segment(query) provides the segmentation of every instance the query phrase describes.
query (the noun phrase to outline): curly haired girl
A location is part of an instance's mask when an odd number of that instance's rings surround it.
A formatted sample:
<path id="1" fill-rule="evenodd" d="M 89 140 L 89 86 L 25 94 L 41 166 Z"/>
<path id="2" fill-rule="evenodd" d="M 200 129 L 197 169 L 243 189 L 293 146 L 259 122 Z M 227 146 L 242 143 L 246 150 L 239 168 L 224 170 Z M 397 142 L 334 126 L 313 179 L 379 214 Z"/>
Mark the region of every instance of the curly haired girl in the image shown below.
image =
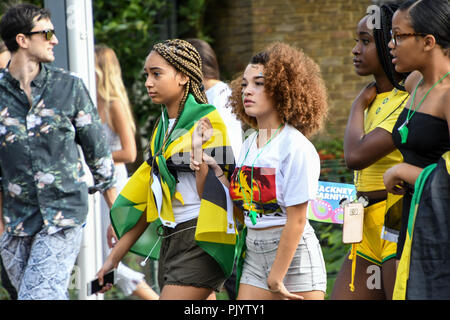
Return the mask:
<path id="1" fill-rule="evenodd" d="M 241 271 L 238 299 L 323 299 L 326 289 L 326 272 L 321 248 L 314 231 L 306 217 L 308 200 L 315 198 L 320 171 L 319 157 L 313 145 L 307 138 L 320 128 L 327 111 L 326 90 L 317 64 L 301 51 L 283 43 L 275 43 L 253 57 L 242 75 L 231 83 L 232 90 L 231 105 L 238 118 L 257 130 L 244 141 L 230 184 L 222 177 L 220 168 L 208 156 L 204 156 L 205 162 L 209 164 L 224 184 L 229 186 L 230 195 L 236 207 L 242 210 L 244 214 L 245 259 L 240 259 L 238 267 Z M 190 164 L 197 165 L 192 159 Z"/>
<path id="2" fill-rule="evenodd" d="M 264 89 L 273 101 L 273 108 L 281 122 L 287 123 L 298 130 L 307 138 L 320 129 L 327 112 L 327 97 L 326 88 L 320 74 L 319 66 L 301 50 L 296 49 L 284 43 L 275 43 L 264 51 L 256 55 L 251 59 L 250 65 L 259 65 L 264 66 Z M 232 92 L 231 105 L 238 118 L 254 128 L 258 127 L 257 117 L 247 113 L 247 108 L 243 102 L 243 77 L 241 76 L 231 82 Z M 270 60 L 270 55 L 277 58 Z"/>

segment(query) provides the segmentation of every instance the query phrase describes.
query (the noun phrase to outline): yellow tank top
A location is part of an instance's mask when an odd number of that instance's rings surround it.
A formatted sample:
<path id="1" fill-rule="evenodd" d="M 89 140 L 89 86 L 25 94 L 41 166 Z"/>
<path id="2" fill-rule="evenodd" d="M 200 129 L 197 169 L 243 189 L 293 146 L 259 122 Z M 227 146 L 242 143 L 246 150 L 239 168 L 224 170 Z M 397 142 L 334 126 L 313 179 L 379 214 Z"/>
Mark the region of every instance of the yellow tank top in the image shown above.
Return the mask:
<path id="1" fill-rule="evenodd" d="M 366 134 L 377 128 L 381 128 L 391 133 L 399 115 L 403 109 L 409 95 L 407 92 L 395 88 L 390 92 L 382 93 L 377 95 L 375 99 L 365 112 L 364 129 Z M 403 161 L 401 153 L 397 149 L 392 152 L 365 169 L 354 172 L 354 183 L 357 190 L 364 192 L 380 190 L 384 190 L 383 175 L 385 171 L 394 165 Z"/>

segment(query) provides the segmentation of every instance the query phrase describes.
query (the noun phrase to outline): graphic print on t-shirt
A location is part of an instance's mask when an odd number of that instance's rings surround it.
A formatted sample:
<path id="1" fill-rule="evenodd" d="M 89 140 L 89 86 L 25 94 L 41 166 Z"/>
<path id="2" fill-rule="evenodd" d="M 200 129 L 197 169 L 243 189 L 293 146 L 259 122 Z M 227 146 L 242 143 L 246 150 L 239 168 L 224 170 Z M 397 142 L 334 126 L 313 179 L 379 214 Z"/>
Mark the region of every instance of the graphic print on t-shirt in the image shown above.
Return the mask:
<path id="1" fill-rule="evenodd" d="M 253 169 L 253 209 L 257 212 L 259 216 L 263 215 L 278 215 L 281 210 L 277 202 L 276 187 L 276 179 L 275 168 L 255 167 Z M 250 208 L 252 183 L 251 182 L 251 166 L 242 166 L 242 169 L 236 168 L 231 178 L 230 195 L 235 205 L 244 211 L 247 216 Z"/>

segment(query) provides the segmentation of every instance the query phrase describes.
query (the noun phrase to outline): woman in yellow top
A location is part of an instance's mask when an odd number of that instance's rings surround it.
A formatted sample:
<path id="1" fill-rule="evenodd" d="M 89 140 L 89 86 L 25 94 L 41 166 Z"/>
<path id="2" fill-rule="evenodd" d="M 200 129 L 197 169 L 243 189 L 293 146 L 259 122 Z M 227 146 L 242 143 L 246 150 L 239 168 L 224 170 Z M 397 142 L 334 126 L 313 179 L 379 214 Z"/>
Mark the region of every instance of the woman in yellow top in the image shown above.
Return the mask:
<path id="1" fill-rule="evenodd" d="M 356 244 L 356 258 L 349 254 L 350 260 L 346 258 L 338 275 L 333 290 L 331 299 L 391 299 L 396 274 L 395 263 L 396 243 L 382 239 L 381 236 L 386 208 L 387 193 L 383 181 L 383 175 L 386 170 L 396 164 L 402 162 L 402 156 L 394 145 L 391 132 L 398 116 L 402 110 L 408 96 L 399 82 L 406 76 L 395 72 L 389 53 L 388 44 L 390 40 L 391 19 L 396 7 L 392 5 L 383 5 L 380 9 L 380 29 L 374 29 L 371 25 L 371 16 L 366 16 L 358 23 L 356 44 L 352 51 L 355 70 L 358 75 L 363 76 L 374 75 L 375 81 L 363 89 L 353 103 L 347 125 L 344 140 L 344 151 L 347 167 L 355 170 L 354 179 L 357 195 L 365 197 L 368 202 L 364 212 L 363 237 L 362 243 Z M 352 270 L 352 263 L 351 259 L 356 259 L 356 269 Z"/>

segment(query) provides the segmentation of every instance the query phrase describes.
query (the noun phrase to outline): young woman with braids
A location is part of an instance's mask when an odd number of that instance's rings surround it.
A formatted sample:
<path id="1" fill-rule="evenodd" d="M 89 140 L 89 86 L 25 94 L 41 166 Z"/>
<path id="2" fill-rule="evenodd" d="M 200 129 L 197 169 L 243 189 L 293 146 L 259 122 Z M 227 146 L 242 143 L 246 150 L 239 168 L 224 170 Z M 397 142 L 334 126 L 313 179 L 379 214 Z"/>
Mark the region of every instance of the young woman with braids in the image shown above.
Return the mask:
<path id="1" fill-rule="evenodd" d="M 354 181 L 358 196 L 366 197 L 369 205 L 364 209 L 363 238 L 362 242 L 352 246 L 352 251 L 345 259 L 336 280 L 331 297 L 333 299 L 391 299 L 395 278 L 395 261 L 396 243 L 381 238 L 387 204 L 387 194 L 383 182 L 383 173 L 389 168 L 402 161 L 402 156 L 395 147 L 392 137 L 392 129 L 405 103 L 408 95 L 399 83 L 405 76 L 395 72 L 389 53 L 388 43 L 390 39 L 391 19 L 396 9 L 395 5 L 383 5 L 380 9 L 380 29 L 370 27 L 370 16 L 366 16 L 358 23 L 356 44 L 352 50 L 355 72 L 361 76 L 373 76 L 375 81 L 364 88 L 353 102 L 344 137 L 344 153 L 347 167 L 354 170 Z M 381 267 L 380 277 L 371 289 L 370 285 L 374 273 L 367 270 L 380 270 L 376 266 Z"/>
<path id="2" fill-rule="evenodd" d="M 230 195 L 236 207 L 244 212 L 245 227 L 242 236 L 246 256 L 239 254 L 238 270 L 241 275 L 237 300 L 323 299 L 326 291 L 326 269 L 320 245 L 313 229 L 306 218 L 308 200 L 316 198 L 320 168 L 318 154 L 308 138 L 320 128 L 327 111 L 326 90 L 317 64 L 300 50 L 283 43 L 275 43 L 251 59 L 243 74 L 231 83 L 232 90 L 231 105 L 236 116 L 256 130 L 244 142 L 230 183 L 222 177 L 222 171 L 209 156 L 204 156 L 205 161 L 229 188 Z M 192 161 L 194 167 L 198 164 Z"/>
<path id="3" fill-rule="evenodd" d="M 231 271 L 234 255 L 235 229 L 225 230 L 219 238 L 227 240 L 225 244 L 218 244 L 213 240 L 202 238 L 202 229 L 214 223 L 213 228 L 216 232 L 223 220 L 216 218 L 207 220 L 208 215 L 220 212 L 209 201 L 206 206 L 201 198 L 203 194 L 197 187 L 199 180 L 207 180 L 208 171 L 195 173 L 189 167 L 192 136 L 193 132 L 199 132 L 202 139 L 202 127 L 198 120 L 205 118 L 208 124 L 212 126 L 214 143 L 207 143 L 202 146 L 213 154 L 230 151 L 225 126 L 214 106 L 208 105 L 202 84 L 202 64 L 200 56 L 194 47 L 185 41 L 176 39 L 155 44 L 146 59 L 144 69 L 146 76 L 145 86 L 153 103 L 162 105 L 162 114 L 151 136 L 148 158 L 133 175 L 118 197 L 111 211 L 111 220 L 119 240 L 111 252 L 98 274 L 101 282 L 105 273 L 114 268 L 129 250 L 153 258 L 159 258 L 158 280 L 161 290 L 160 299 L 206 299 L 213 296 L 213 291 L 219 289 Z M 226 260 L 216 258 L 227 254 Z M 108 290 L 110 286 L 106 285 L 102 291 Z M 214 176 L 208 176 L 219 183 Z M 225 210 L 225 229 L 227 223 Z M 224 171 L 229 167 L 223 166 Z M 232 225 L 234 221 L 227 221 Z"/>

